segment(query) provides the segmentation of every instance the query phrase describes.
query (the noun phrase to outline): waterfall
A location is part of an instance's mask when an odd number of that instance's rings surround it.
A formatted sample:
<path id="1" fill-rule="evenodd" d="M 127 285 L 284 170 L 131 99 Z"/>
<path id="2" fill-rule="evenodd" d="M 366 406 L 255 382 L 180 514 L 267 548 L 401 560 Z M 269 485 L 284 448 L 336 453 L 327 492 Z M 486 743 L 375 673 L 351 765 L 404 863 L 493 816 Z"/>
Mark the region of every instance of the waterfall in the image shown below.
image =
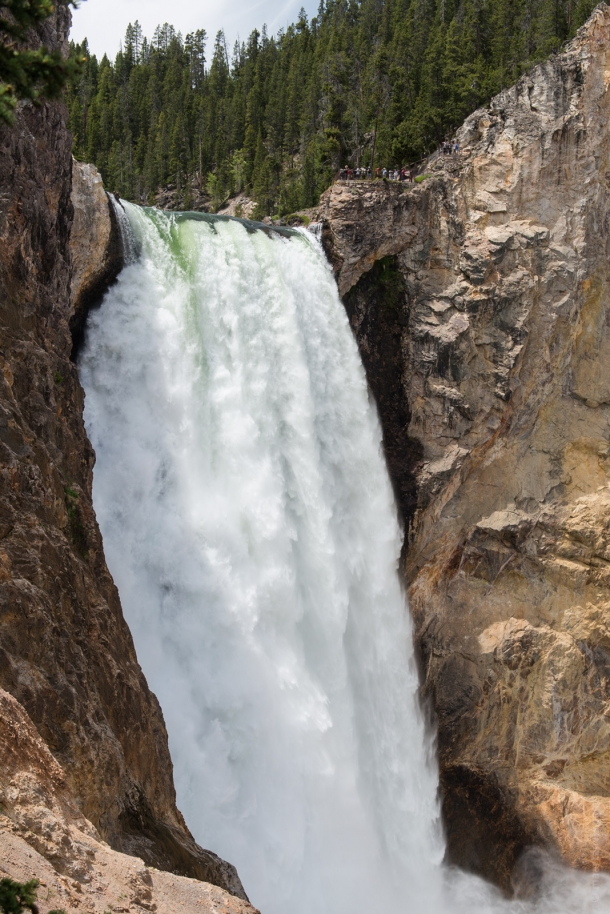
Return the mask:
<path id="1" fill-rule="evenodd" d="M 124 203 L 115 195 L 111 193 L 107 195 L 118 227 L 121 243 L 124 264 L 125 266 L 133 263 L 138 259 L 139 251 L 137 237 L 131 228 L 130 222 L 126 212 Z"/>
<path id="2" fill-rule="evenodd" d="M 381 433 L 353 337 L 332 276 L 316 240 L 302 232 L 264 232 L 238 220 L 144 210 L 124 204 L 140 257 L 127 265 L 99 311 L 91 313 L 79 370 L 86 392 L 86 424 L 97 454 L 93 496 L 107 554 L 144 671 L 165 712 L 180 807 L 197 841 L 234 863 L 254 904 L 266 914 L 414 914 L 442 911 L 515 910 L 496 893 L 472 877 L 443 873 L 436 770 L 419 707 L 410 618 L 396 572 L 402 538 L 381 449 Z M 596 909 L 590 878 L 557 870 L 539 910 L 558 912 Z M 610 899 L 606 877 L 595 882 L 600 912 Z"/>

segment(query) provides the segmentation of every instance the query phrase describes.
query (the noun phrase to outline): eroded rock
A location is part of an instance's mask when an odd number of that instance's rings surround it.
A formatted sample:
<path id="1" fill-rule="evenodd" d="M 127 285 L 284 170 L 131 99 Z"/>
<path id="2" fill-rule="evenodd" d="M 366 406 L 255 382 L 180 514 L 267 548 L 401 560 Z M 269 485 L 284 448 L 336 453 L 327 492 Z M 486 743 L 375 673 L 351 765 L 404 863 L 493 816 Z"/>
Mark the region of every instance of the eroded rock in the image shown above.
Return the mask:
<path id="1" fill-rule="evenodd" d="M 418 187 L 376 182 L 360 187 L 335 186 L 323 199 L 318 217 L 381 413 L 389 465 L 407 528 L 405 567 L 427 692 L 432 697 L 438 722 L 439 755 L 450 858 L 509 888 L 514 864 L 526 845 L 543 844 L 574 866 L 610 870 L 610 9 L 602 3 L 565 52 L 536 68 L 467 120 L 458 133 L 461 156 L 442 156 L 429 166 L 430 176 Z M 388 307 L 388 287 L 374 275 L 390 257 L 399 289 Z"/>
<path id="2" fill-rule="evenodd" d="M 104 554 L 91 497 L 94 456 L 83 425 L 83 392 L 72 360 L 71 318 L 72 138 L 66 127 L 67 111 L 61 103 L 44 103 L 39 108 L 22 104 L 15 128 L 0 127 L 0 687 L 12 694 L 25 709 L 60 767 L 81 812 L 113 848 L 139 856 L 149 865 L 213 882 L 245 898 L 235 868 L 197 846 L 176 807 L 171 763 L 162 712 L 141 671 Z M 60 5 L 31 41 L 66 50 L 70 16 L 67 6 Z M 82 257 L 76 274 L 87 279 Z"/>
<path id="3" fill-rule="evenodd" d="M 70 330 L 77 346 L 82 335 L 88 311 L 93 304 L 97 303 L 108 286 L 118 275 L 124 263 L 120 234 L 112 206 L 103 185 L 102 178 L 95 166 L 73 160 L 71 200 L 74 214 L 70 236 L 70 250 L 72 265 Z"/>
<path id="4" fill-rule="evenodd" d="M 158 914 L 173 914 L 176 910 L 214 914 L 259 914 L 248 903 L 211 884 L 174 875 L 146 865 L 142 860 L 112 850 L 82 813 L 70 790 L 66 777 L 22 706 L 9 694 L 0 689 L 0 877 L 7 877 L 23 882 L 35 877 L 42 883 L 38 892 L 38 905 L 42 914 L 58 907 L 70 914 L 84 911 L 99 914 L 109 911 L 154 912 Z"/>

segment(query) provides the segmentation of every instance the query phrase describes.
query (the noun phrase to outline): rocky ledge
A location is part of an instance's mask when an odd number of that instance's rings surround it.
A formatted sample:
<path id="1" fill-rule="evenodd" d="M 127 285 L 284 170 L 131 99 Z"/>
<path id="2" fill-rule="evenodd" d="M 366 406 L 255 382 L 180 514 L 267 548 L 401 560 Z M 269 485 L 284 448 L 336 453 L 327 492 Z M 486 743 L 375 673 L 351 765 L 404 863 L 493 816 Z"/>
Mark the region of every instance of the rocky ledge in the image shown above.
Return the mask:
<path id="1" fill-rule="evenodd" d="M 449 858 L 509 888 L 514 866 L 525 846 L 544 845 L 575 867 L 610 870 L 610 8 L 603 2 L 566 50 L 535 69 L 467 120 L 458 133 L 461 155 L 437 158 L 421 185 L 337 184 L 324 196 L 317 216 L 380 411 L 389 465 L 407 532 L 404 569 L 416 624 L 425 692 L 434 707 Z"/>
<path id="2" fill-rule="evenodd" d="M 8 877 L 23 883 L 33 878 L 39 879 L 38 906 L 41 913 L 60 908 L 68 914 L 115 912 L 174 914 L 178 908 L 187 914 L 259 914 L 248 903 L 213 885 L 175 875 L 147 865 L 140 859 L 114 851 L 101 838 L 94 826 L 83 815 L 68 785 L 65 775 L 20 704 L 6 692 L 0 691 L 0 878 Z"/>

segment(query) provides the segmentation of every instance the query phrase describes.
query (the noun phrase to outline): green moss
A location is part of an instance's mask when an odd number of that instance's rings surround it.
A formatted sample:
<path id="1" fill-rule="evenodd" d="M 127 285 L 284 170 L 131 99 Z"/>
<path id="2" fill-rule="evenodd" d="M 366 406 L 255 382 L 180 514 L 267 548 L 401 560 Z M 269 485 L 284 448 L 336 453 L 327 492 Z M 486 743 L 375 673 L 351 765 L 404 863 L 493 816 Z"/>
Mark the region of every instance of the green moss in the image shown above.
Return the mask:
<path id="1" fill-rule="evenodd" d="M 300 213 L 293 213 L 285 217 L 285 220 L 288 225 L 294 225 L 298 220 L 298 223 L 305 227 L 308 227 L 310 223 L 310 219 L 307 215 Z"/>
<path id="2" fill-rule="evenodd" d="M 427 172 L 426 174 L 420 175 L 414 178 L 416 183 L 421 183 L 430 176 Z"/>
<path id="3" fill-rule="evenodd" d="M 69 524 L 69 538 L 79 555 L 83 558 L 88 558 L 88 546 L 86 533 L 83 521 L 82 510 L 80 504 L 79 493 L 70 487 L 66 486 L 64 490 L 65 501 Z"/>

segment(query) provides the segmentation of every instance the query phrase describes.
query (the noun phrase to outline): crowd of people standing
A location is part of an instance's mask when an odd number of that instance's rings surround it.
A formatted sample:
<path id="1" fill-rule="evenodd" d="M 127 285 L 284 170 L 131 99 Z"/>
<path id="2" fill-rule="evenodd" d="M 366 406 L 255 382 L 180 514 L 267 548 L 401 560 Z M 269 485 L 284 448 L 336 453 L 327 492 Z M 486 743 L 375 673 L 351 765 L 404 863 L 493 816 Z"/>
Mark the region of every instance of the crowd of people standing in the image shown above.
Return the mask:
<path id="1" fill-rule="evenodd" d="M 393 169 L 389 169 L 384 167 L 376 167 L 374 175 L 375 179 L 380 179 L 394 181 L 405 181 L 414 182 L 417 174 L 417 170 L 414 166 L 404 167 L 397 166 Z M 346 167 L 341 168 L 338 179 L 343 181 L 373 179 L 373 173 L 370 164 L 368 167 L 363 166 L 354 168 Z M 459 145 L 457 141 L 443 141 L 438 150 L 438 153 L 444 155 L 459 155 Z"/>
<path id="2" fill-rule="evenodd" d="M 375 178 L 380 179 L 396 181 L 414 181 L 416 172 L 414 168 L 401 168 L 397 166 L 395 169 L 390 169 L 378 167 L 375 170 Z M 372 179 L 373 175 L 371 166 L 354 168 L 346 167 L 341 169 L 339 176 L 339 180 L 355 180 Z"/>

